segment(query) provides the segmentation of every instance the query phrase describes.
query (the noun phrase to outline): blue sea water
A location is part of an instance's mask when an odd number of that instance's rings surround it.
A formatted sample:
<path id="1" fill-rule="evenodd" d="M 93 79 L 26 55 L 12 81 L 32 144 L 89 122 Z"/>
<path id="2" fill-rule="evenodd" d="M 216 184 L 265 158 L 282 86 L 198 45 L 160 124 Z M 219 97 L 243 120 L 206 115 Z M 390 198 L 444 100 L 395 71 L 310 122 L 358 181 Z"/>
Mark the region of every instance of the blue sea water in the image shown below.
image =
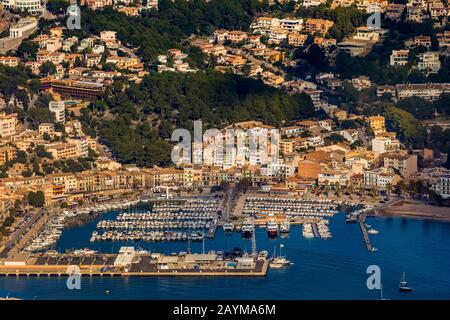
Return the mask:
<path id="1" fill-rule="evenodd" d="M 328 240 L 302 238 L 301 226 L 292 227 L 288 238 L 268 240 L 265 229 L 256 228 L 257 249 L 272 252 L 279 243 L 284 243 L 284 253 L 295 265 L 282 270 L 270 270 L 265 278 L 224 278 L 128 277 L 121 278 L 101 277 L 82 277 L 81 290 L 67 290 L 65 277 L 57 278 L 12 277 L 0 278 L 0 296 L 8 295 L 24 299 L 378 299 L 381 291 L 366 289 L 366 268 L 370 265 L 378 265 L 381 269 L 384 297 L 391 299 L 450 299 L 450 223 L 446 223 L 400 218 L 368 218 L 366 222 L 381 233 L 370 236 L 373 245 L 378 251 L 367 252 L 358 224 L 345 224 L 345 214 L 339 214 L 332 218 L 329 225 L 333 238 Z M 98 219 L 83 226 L 67 229 L 55 246 L 60 251 L 86 247 L 108 253 L 117 252 L 122 245 L 132 245 L 158 252 L 169 253 L 187 250 L 187 242 L 154 243 L 136 242 L 131 243 L 105 242 L 90 243 L 89 239 Z M 251 251 L 251 242 L 241 238 L 240 233 L 226 234 L 218 229 L 215 239 L 205 241 L 205 250 L 232 250 L 235 246 Z M 398 286 L 403 271 L 407 273 L 408 283 L 414 290 L 410 293 L 399 293 Z M 191 243 L 192 252 L 202 252 L 202 243 Z M 101 219 L 113 219 L 118 212 L 112 212 L 102 215 Z"/>

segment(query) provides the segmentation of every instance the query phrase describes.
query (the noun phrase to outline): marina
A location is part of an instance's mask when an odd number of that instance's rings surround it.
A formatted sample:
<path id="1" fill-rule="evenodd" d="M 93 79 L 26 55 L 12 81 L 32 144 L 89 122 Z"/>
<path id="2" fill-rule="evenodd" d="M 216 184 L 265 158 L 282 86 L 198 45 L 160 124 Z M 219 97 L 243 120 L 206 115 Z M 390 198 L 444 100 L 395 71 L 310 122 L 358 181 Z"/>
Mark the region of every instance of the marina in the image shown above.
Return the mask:
<path id="1" fill-rule="evenodd" d="M 283 253 L 294 265 L 277 269 L 269 267 L 265 277 L 201 277 L 151 276 L 147 277 L 111 275 L 105 271 L 103 276 L 84 276 L 81 284 L 82 290 L 68 290 L 66 286 L 67 272 L 59 276 L 16 276 L 13 272 L 7 277 L 0 277 L 0 292 L 3 297 L 8 295 L 24 299 L 122 299 L 125 294 L 131 299 L 217 299 L 229 294 L 237 299 L 288 299 L 294 296 L 298 299 L 379 299 L 379 290 L 368 290 L 365 285 L 367 279 L 366 268 L 376 261 L 383 269 L 383 285 L 384 295 L 392 299 L 449 298 L 450 279 L 444 275 L 450 273 L 450 245 L 448 236 L 450 224 L 397 218 L 377 219 L 369 216 L 365 221 L 384 235 L 372 240 L 378 251 L 369 253 L 363 245 L 359 226 L 345 223 L 345 214 L 339 214 L 330 220 L 330 228 L 333 232 L 333 238 L 323 241 L 300 237 L 302 226 L 291 226 L 291 232 L 286 238 L 268 239 L 265 228 L 255 228 L 258 251 L 268 251 L 268 258 L 272 257 L 275 245 L 279 255 L 279 245 L 284 244 Z M 169 256 L 174 252 L 186 251 L 188 244 L 181 242 L 153 242 L 143 243 L 125 242 L 121 243 L 105 242 L 89 243 L 89 236 L 96 225 L 95 220 L 87 225 L 66 230 L 57 242 L 56 249 L 61 252 L 74 248 L 82 250 L 87 247 L 107 255 L 112 251 L 116 254 L 122 246 L 133 246 L 152 252 L 159 252 Z M 205 240 L 205 253 L 214 250 L 232 251 L 234 247 L 241 247 L 244 253 L 251 248 L 251 239 L 242 239 L 239 232 L 223 232 L 222 228 L 218 228 L 215 238 Z M 408 277 L 408 283 L 415 288 L 413 292 L 406 294 L 399 292 L 399 280 L 405 270 Z M 191 244 L 192 252 L 202 252 L 202 243 L 196 242 Z M 429 265 L 420 264 L 424 255 L 417 253 L 424 253 Z M 290 285 L 290 291 L 279 290 Z M 429 247 L 435 248 L 436 252 L 430 253 Z M 394 256 L 402 263 L 394 262 Z"/>
<path id="2" fill-rule="evenodd" d="M 173 202 L 171 201 L 154 203 L 150 210 L 143 212 L 137 209 L 135 212 L 125 212 L 118 214 L 115 220 L 102 220 L 97 223 L 97 230 L 93 232 L 90 240 L 91 242 L 100 241 L 202 241 L 204 237 L 213 238 L 217 227 L 217 220 L 220 212 L 218 199 L 189 199 L 189 200 Z"/>
<path id="3" fill-rule="evenodd" d="M 450 279 L 444 275 L 450 274 L 450 244 L 447 235 L 450 230 L 450 224 L 398 218 L 375 218 L 368 216 L 365 222 L 380 231 L 380 236 L 373 237 L 372 242 L 379 250 L 375 252 L 368 252 L 362 241 L 360 226 L 345 223 L 345 214 L 337 214 L 329 221 L 329 228 L 333 233 L 333 237 L 326 241 L 301 237 L 303 225 L 291 225 L 289 234 L 275 239 L 268 238 L 266 229 L 257 227 L 255 233 L 258 252 L 267 251 L 270 259 L 276 246 L 279 255 L 279 245 L 284 244 L 282 253 L 293 265 L 277 269 L 269 267 L 264 277 L 244 276 L 235 277 L 221 276 L 202 277 L 194 276 L 179 277 L 175 276 L 121 276 L 116 273 L 112 276 L 104 269 L 103 276 L 83 276 L 80 290 L 68 290 L 66 286 L 67 275 L 66 270 L 61 275 L 17 276 L 13 272 L 7 277 L 0 277 L 0 295 L 27 299 L 121 299 L 125 296 L 130 299 L 220 299 L 227 295 L 240 299 L 325 299 L 379 299 L 379 290 L 368 290 L 365 284 L 367 279 L 366 268 L 375 262 L 383 268 L 383 288 L 385 296 L 394 299 L 449 298 Z M 189 242 L 90 242 L 89 237 L 95 229 L 98 221 L 94 221 L 65 230 L 53 248 L 61 253 L 90 250 L 107 256 L 117 254 L 122 246 L 134 246 L 139 251 L 157 252 L 169 256 L 174 252 L 188 251 Z M 226 252 L 240 246 L 243 253 L 251 251 L 251 239 L 242 239 L 240 232 L 225 232 L 218 227 L 215 237 L 204 241 L 205 253 L 213 250 Z M 413 292 L 406 294 L 399 292 L 399 281 L 403 272 L 407 273 L 408 283 L 414 288 Z M 203 242 L 191 242 L 191 252 L 203 252 Z M 114 219 L 117 213 L 107 213 L 98 219 Z M 422 259 L 429 261 L 426 266 L 421 263 Z M 279 290 L 289 286 L 290 290 Z M 433 252 L 428 251 L 430 247 L 434 248 Z"/>

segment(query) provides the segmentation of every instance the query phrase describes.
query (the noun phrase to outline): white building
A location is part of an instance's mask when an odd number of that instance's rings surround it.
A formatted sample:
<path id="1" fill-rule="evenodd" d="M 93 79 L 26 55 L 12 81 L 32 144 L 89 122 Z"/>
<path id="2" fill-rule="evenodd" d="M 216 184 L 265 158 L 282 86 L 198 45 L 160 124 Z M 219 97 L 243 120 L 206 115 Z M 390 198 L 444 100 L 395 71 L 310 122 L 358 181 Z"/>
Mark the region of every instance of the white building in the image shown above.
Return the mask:
<path id="1" fill-rule="evenodd" d="M 325 4 L 326 2 L 326 0 L 303 0 L 302 2 L 302 6 L 304 7 L 319 6 L 321 4 Z"/>
<path id="2" fill-rule="evenodd" d="M 284 18 L 279 21 L 280 29 L 285 30 L 283 31 L 294 32 L 301 31 L 303 24 L 303 19 L 288 18 Z"/>
<path id="3" fill-rule="evenodd" d="M 380 169 L 370 170 L 364 171 L 364 178 L 363 182 L 364 186 L 368 188 L 373 187 L 377 187 L 383 189 L 387 189 L 388 185 L 395 186 L 400 179 L 399 175 Z"/>
<path id="4" fill-rule="evenodd" d="M 63 101 L 51 101 L 49 104 L 49 109 L 55 116 L 55 121 L 59 123 L 65 123 L 65 102 Z"/>
<path id="5" fill-rule="evenodd" d="M 379 153 L 384 153 L 390 151 L 398 150 L 400 148 L 400 144 L 399 140 L 381 136 L 382 137 L 377 137 L 373 139 L 372 140 L 372 151 Z"/>
<path id="6" fill-rule="evenodd" d="M 423 52 L 425 53 L 420 53 L 418 57 L 419 59 L 417 67 L 418 70 L 423 71 L 429 73 L 437 73 L 441 67 L 441 63 L 439 59 L 439 53 L 437 52 Z"/>
<path id="7" fill-rule="evenodd" d="M 10 38 L 19 38 L 26 37 L 33 33 L 37 28 L 38 23 L 37 19 L 36 19 L 32 17 L 27 17 L 29 18 L 24 18 L 18 21 L 18 23 L 13 26 L 10 27 L 9 34 Z"/>
<path id="8" fill-rule="evenodd" d="M 27 11 L 32 14 L 41 14 L 44 10 L 44 8 L 41 0 L 1 0 L 1 4 L 6 8 L 11 9 L 15 9 L 15 10 L 19 9 L 22 11 Z"/>

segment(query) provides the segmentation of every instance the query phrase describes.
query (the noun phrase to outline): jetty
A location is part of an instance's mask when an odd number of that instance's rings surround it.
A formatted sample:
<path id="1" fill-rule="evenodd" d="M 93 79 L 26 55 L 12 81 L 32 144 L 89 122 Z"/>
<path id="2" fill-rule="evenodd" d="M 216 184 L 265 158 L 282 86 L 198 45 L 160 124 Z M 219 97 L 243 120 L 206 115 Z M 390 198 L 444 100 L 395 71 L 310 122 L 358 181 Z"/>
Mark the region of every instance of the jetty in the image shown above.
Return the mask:
<path id="1" fill-rule="evenodd" d="M 358 220 L 362 233 L 364 241 L 368 251 L 372 252 L 373 251 L 373 247 L 370 241 L 365 223 L 366 214 L 362 214 L 358 215 Z"/>
<path id="2" fill-rule="evenodd" d="M 119 276 L 123 277 L 134 276 L 221 276 L 227 277 L 236 276 L 264 277 L 267 273 L 269 262 L 266 258 L 247 256 L 237 256 L 230 253 L 221 255 L 212 252 L 204 254 L 188 253 L 182 253 L 175 255 L 166 255 L 158 253 L 142 253 L 135 251 L 133 247 L 122 247 L 118 254 L 87 254 L 83 255 L 67 254 L 45 254 L 37 255 L 23 254 L 12 259 L 8 259 L 0 262 L 0 276 L 36 276 L 59 277 L 73 274 L 74 269 L 80 276 Z"/>
<path id="3" fill-rule="evenodd" d="M 316 223 L 313 223 L 311 224 L 313 233 L 315 238 L 319 238 L 321 237 L 319 233 L 318 228 Z"/>

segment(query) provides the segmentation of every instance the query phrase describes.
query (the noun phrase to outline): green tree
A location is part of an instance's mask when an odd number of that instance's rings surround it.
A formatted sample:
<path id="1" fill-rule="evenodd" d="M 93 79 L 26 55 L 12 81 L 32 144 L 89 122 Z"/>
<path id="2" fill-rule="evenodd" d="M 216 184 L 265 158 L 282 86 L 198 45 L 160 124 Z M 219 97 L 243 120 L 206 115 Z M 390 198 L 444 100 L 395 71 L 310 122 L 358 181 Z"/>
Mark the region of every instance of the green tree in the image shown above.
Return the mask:
<path id="1" fill-rule="evenodd" d="M 45 197 L 43 192 L 41 191 L 34 192 L 30 191 L 27 196 L 28 204 L 34 207 L 42 207 L 45 203 Z"/>

